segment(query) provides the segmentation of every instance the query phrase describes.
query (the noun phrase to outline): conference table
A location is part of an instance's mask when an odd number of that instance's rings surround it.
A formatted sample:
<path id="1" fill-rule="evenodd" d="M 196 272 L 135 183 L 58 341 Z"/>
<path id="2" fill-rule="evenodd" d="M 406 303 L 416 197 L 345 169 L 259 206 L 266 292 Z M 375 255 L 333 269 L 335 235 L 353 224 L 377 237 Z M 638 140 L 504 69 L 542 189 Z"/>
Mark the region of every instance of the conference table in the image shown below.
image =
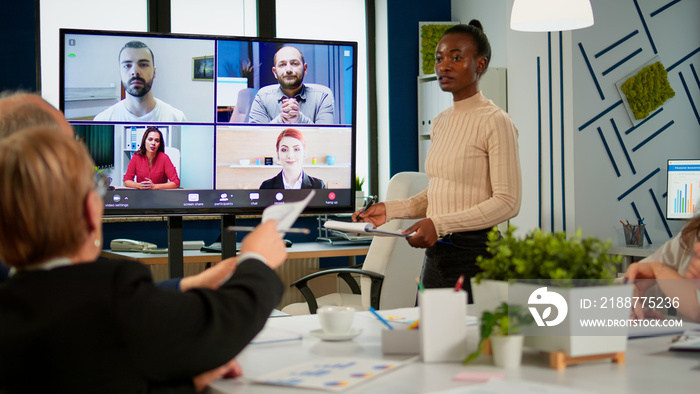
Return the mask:
<path id="1" fill-rule="evenodd" d="M 506 392 L 571 393 L 697 393 L 700 382 L 700 352 L 673 352 L 668 350 L 674 335 L 629 339 L 624 364 L 615 364 L 608 360 L 591 361 L 569 366 L 564 370 L 558 371 L 550 368 L 547 354 L 525 350 L 521 367 L 504 371 L 492 366 L 492 356 L 483 355 L 465 367 L 460 363 L 424 363 L 419 360 L 367 380 L 342 392 L 357 393 L 434 393 L 446 391 L 450 393 L 467 392 L 482 383 L 454 381 L 453 377 L 463 371 L 505 372 L 502 382 L 511 388 Z M 352 326 L 362 330 L 358 337 L 342 342 L 325 342 L 313 336 L 309 332 L 321 328 L 316 315 L 269 317 L 266 327 L 297 334 L 300 339 L 271 343 L 249 344 L 237 358 L 245 374 L 243 378 L 213 381 L 207 392 L 211 394 L 238 393 L 286 393 L 321 392 L 314 390 L 267 385 L 251 382 L 253 378 L 299 364 L 330 358 L 342 357 L 396 361 L 408 359 L 410 355 L 382 355 L 380 335 L 383 325 L 368 312 L 357 312 Z M 477 325 L 468 326 L 470 352 L 475 349 L 477 341 Z M 391 314 L 401 314 L 403 310 L 381 312 Z M 479 393 L 497 392 L 486 390 Z"/>

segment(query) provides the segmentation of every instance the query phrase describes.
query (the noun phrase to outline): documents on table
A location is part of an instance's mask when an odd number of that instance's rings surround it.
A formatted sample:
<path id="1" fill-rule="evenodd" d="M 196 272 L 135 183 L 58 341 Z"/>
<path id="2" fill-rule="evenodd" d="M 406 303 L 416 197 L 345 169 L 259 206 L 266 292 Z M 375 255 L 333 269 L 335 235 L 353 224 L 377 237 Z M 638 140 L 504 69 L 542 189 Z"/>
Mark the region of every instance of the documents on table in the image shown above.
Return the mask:
<path id="1" fill-rule="evenodd" d="M 419 308 L 415 307 L 411 307 L 407 308 L 402 308 L 387 310 L 380 310 L 376 312 L 397 328 L 406 328 L 413 323 L 419 318 Z M 467 314 L 465 322 L 466 326 L 474 326 L 478 324 L 478 318 Z M 357 315 L 362 316 L 366 316 L 371 319 L 375 319 L 370 316 L 368 312 L 358 312 Z"/>
<path id="2" fill-rule="evenodd" d="M 301 340 L 302 336 L 298 333 L 274 327 L 266 326 L 251 340 L 250 344 L 255 344 L 274 343 L 292 341 Z"/>
<path id="3" fill-rule="evenodd" d="M 332 391 L 341 391 L 353 387 L 370 379 L 401 367 L 418 359 L 417 356 L 401 361 L 393 361 L 378 359 L 344 358 L 325 358 L 300 364 L 277 371 L 268 373 L 261 376 L 252 378 L 255 383 Z"/>
<path id="4" fill-rule="evenodd" d="M 672 320 L 670 319 L 649 319 L 646 321 L 640 321 L 638 324 L 629 326 L 628 337 L 633 338 L 638 337 L 661 336 L 665 335 L 680 334 L 687 330 L 700 330 L 700 324 L 687 321 L 677 322 L 672 322 L 676 324 L 669 324 L 667 321 L 664 325 L 664 320 Z"/>
<path id="5" fill-rule="evenodd" d="M 677 337 L 670 346 L 668 350 L 681 351 L 700 351 L 700 330 L 686 330 L 683 334 Z"/>
<path id="6" fill-rule="evenodd" d="M 568 387 L 561 385 L 548 384 L 538 383 L 520 380 L 508 380 L 492 379 L 486 383 L 459 387 L 441 391 L 435 391 L 431 394 L 509 394 L 513 393 L 526 394 L 593 394 L 596 392 L 590 390 Z"/>
<path id="7" fill-rule="evenodd" d="M 408 238 L 412 236 L 414 233 L 406 234 L 402 234 L 402 230 L 388 231 L 377 229 L 372 223 L 362 222 L 346 222 L 340 221 L 328 220 L 324 223 L 324 227 L 328 229 L 352 233 L 356 233 L 377 236 L 395 236 Z"/>

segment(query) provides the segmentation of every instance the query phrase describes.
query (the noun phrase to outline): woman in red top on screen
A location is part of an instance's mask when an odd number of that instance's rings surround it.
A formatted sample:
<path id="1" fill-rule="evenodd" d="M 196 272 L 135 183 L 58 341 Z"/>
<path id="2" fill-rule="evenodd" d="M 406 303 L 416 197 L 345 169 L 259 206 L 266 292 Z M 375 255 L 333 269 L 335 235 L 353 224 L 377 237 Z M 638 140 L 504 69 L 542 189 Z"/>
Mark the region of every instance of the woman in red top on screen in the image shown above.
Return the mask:
<path id="1" fill-rule="evenodd" d="M 277 139 L 276 146 L 278 161 L 282 167 L 282 171 L 274 177 L 265 181 L 261 184 L 260 189 L 325 189 L 326 186 L 323 180 L 308 175 L 303 171 L 302 166 L 305 155 L 306 144 L 302 133 L 298 130 L 289 128 L 282 131 Z"/>
<path id="2" fill-rule="evenodd" d="M 180 187 L 180 181 L 176 169 L 167 154 L 164 153 L 163 138 L 161 131 L 157 128 L 152 126 L 147 128 L 143 135 L 141 143 L 140 150 L 134 154 L 130 161 L 125 175 L 123 179 L 125 186 L 138 189 L 172 189 Z"/>

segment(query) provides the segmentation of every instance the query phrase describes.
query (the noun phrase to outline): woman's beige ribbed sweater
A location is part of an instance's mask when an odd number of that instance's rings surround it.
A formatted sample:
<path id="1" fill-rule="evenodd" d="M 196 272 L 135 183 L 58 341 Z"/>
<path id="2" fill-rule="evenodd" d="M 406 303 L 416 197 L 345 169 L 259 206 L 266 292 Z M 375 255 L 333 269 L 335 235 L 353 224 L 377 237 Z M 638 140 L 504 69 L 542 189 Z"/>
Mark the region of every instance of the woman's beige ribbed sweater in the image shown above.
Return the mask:
<path id="1" fill-rule="evenodd" d="M 431 130 L 431 145 L 427 155 L 425 166 L 429 181 L 428 188 L 409 199 L 386 202 L 387 221 L 396 218 L 431 218 L 439 235 L 489 228 L 515 216 L 519 211 L 521 200 L 521 176 L 517 140 L 517 131 L 509 115 L 480 93 L 455 103 L 436 117 Z"/>

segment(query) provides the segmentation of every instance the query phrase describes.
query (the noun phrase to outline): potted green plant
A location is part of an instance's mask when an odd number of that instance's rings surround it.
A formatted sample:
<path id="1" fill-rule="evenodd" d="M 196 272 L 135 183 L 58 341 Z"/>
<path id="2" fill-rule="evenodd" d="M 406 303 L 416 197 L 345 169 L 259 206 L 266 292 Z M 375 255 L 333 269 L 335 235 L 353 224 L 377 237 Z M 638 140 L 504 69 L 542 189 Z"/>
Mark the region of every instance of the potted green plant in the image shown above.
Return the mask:
<path id="1" fill-rule="evenodd" d="M 527 280 L 544 280 L 573 281 L 578 279 L 611 281 L 615 276 L 615 267 L 621 263 L 621 257 L 608 254 L 607 252 L 611 245 L 611 240 L 601 241 L 593 237 L 583 237 L 580 229 L 570 238 L 565 232 L 545 232 L 536 228 L 520 239 L 515 235 L 516 227 L 511 225 L 502 235 L 495 226 L 488 235 L 487 250 L 492 257 L 478 256 L 476 264 L 483 270 L 472 279 L 473 296 L 477 315 L 484 310 L 491 309 L 508 300 L 508 281 Z"/>
<path id="2" fill-rule="evenodd" d="M 476 358 L 483 352 L 486 341 L 491 340 L 492 351 L 494 358 L 494 362 L 497 366 L 505 368 L 512 368 L 520 365 L 523 345 L 523 336 L 521 335 L 520 326 L 531 323 L 532 317 L 518 305 L 514 305 L 510 306 L 504 302 L 492 311 L 487 310 L 482 313 L 480 327 L 480 339 L 477 349 L 464 360 L 462 364 L 466 364 Z"/>
<path id="3" fill-rule="evenodd" d="M 583 237 L 580 229 L 570 237 L 564 232 L 544 232 L 537 228 L 521 238 L 515 236 L 515 226 L 509 226 L 502 236 L 495 229 L 489 233 L 488 250 L 492 256 L 477 258 L 477 264 L 483 271 L 474 278 L 472 287 L 476 311 L 493 310 L 499 303 L 510 300 L 527 303 L 531 294 L 537 289 L 550 286 L 549 291 L 559 293 L 572 310 L 571 318 L 555 328 L 564 334 L 541 336 L 526 335 L 525 345 L 539 350 L 553 352 L 561 351 L 570 356 L 580 356 L 623 351 L 626 347 L 626 336 L 612 335 L 607 337 L 582 335 L 573 322 L 573 312 L 581 299 L 600 299 L 601 294 L 618 297 L 630 297 L 632 292 L 631 286 L 612 286 L 616 268 L 620 263 L 621 257 L 607 253 L 612 241 L 602 241 L 592 237 Z M 596 317 L 625 319 L 628 311 L 622 308 L 610 308 L 601 312 Z M 498 282 L 499 290 L 484 296 L 482 285 L 492 281 Z"/>

